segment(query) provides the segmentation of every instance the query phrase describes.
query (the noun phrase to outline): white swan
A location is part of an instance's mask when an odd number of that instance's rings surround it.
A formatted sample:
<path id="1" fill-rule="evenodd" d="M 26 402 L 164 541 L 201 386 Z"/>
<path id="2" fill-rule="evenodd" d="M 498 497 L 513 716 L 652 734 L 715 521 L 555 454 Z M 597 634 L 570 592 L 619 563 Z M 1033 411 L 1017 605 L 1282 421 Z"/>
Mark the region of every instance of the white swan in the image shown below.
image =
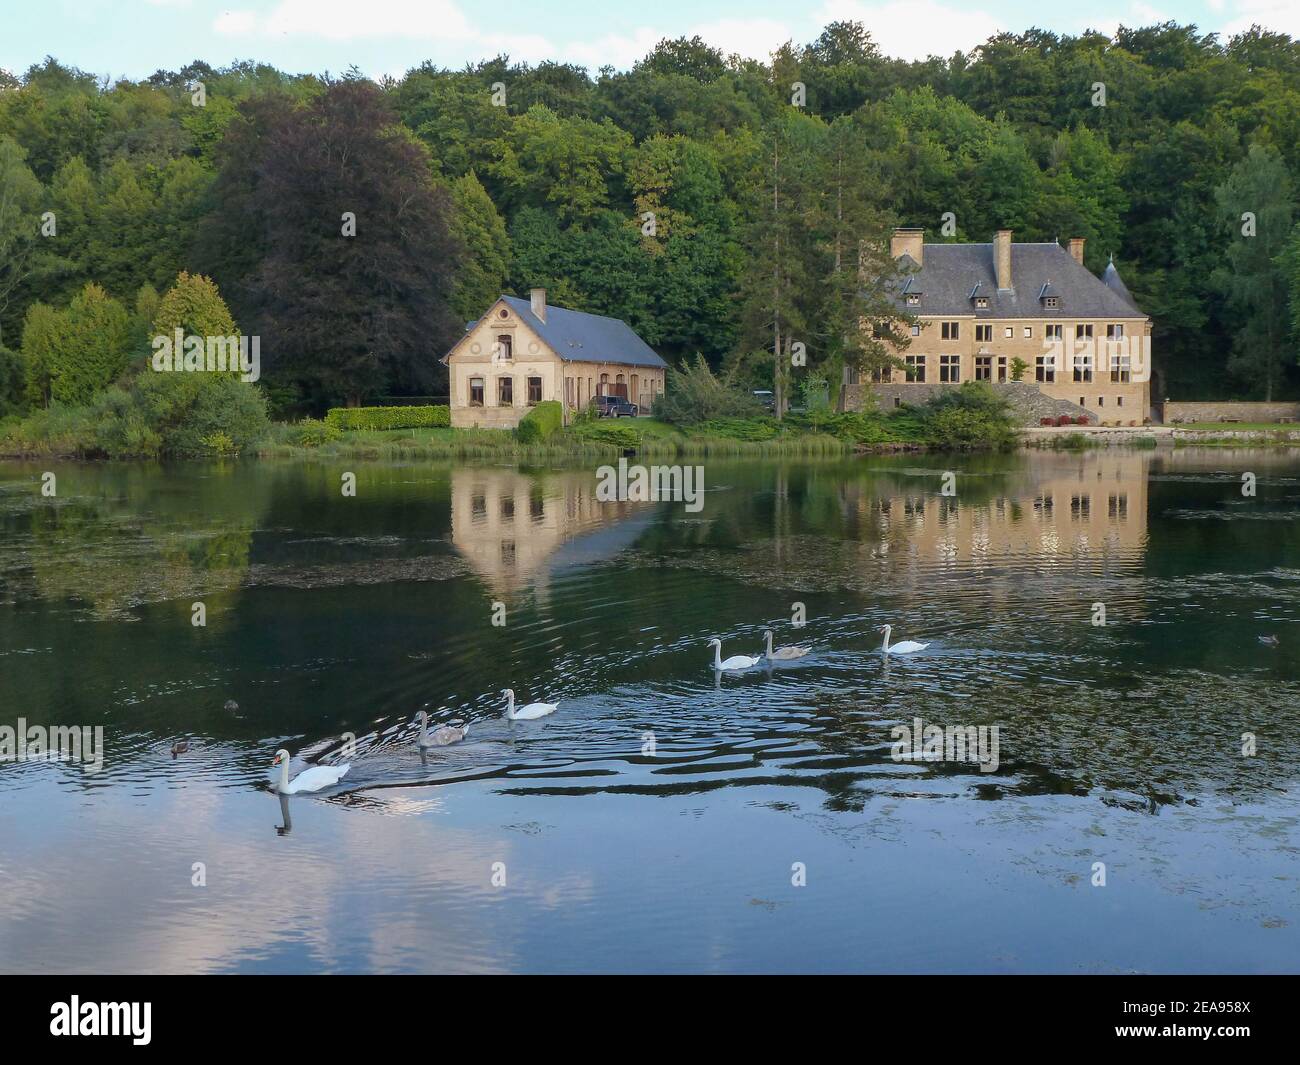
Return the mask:
<path id="1" fill-rule="evenodd" d="M 430 735 L 427 730 L 428 716 L 427 711 L 421 710 L 416 714 L 420 725 L 420 730 L 416 745 L 421 748 L 450 745 L 464 739 L 468 732 L 468 722 L 460 727 L 445 725 L 438 728 Z"/>
<path id="2" fill-rule="evenodd" d="M 714 670 L 727 671 L 745 670 L 752 667 L 761 661 L 762 656 L 752 657 L 740 655 L 730 657 L 725 660 L 721 659 L 721 641 L 718 637 L 710 640 L 708 645 L 715 649 L 713 665 Z"/>
<path id="3" fill-rule="evenodd" d="M 291 757 L 287 750 L 282 749 L 277 751 L 271 766 L 280 766 L 280 779 L 275 789 L 282 794 L 295 794 L 301 792 L 314 792 L 338 782 L 350 769 L 350 763 L 336 766 L 318 765 L 305 770 L 290 781 L 288 766 Z"/>
<path id="4" fill-rule="evenodd" d="M 502 692 L 507 698 L 508 702 L 505 716 L 510 720 L 533 720 L 550 714 L 558 710 L 558 704 L 536 703 L 527 704 L 515 710 L 515 692 L 511 689 L 506 689 Z"/>
<path id="5" fill-rule="evenodd" d="M 884 634 L 882 649 L 883 654 L 904 654 L 924 650 L 930 644 L 913 641 L 902 641 L 891 646 L 888 641 L 893 627 L 888 624 L 880 627 Z"/>
<path id="6" fill-rule="evenodd" d="M 802 657 L 810 653 L 810 648 L 801 646 L 788 646 L 773 650 L 773 633 L 771 629 L 765 629 L 766 643 L 766 657 L 773 661 L 783 661 Z"/>

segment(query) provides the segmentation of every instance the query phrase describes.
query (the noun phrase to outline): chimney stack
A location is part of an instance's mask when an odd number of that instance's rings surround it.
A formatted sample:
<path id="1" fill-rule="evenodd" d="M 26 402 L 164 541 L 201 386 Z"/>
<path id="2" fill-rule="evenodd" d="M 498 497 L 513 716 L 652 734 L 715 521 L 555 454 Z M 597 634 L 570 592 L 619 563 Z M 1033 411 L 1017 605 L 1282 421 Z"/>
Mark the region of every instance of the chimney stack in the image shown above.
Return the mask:
<path id="1" fill-rule="evenodd" d="M 1002 290 L 1013 290 L 1011 253 L 1012 245 L 1012 230 L 1002 229 L 996 232 L 993 246 L 994 250 L 994 261 L 997 289 Z"/>
<path id="2" fill-rule="evenodd" d="M 892 258 L 896 259 L 907 253 L 914 261 L 918 267 L 923 265 L 923 228 L 896 227 L 891 237 L 890 253 Z"/>
<path id="3" fill-rule="evenodd" d="M 546 302 L 546 289 L 541 287 L 535 287 L 530 289 L 530 302 L 533 315 L 545 324 L 547 307 Z"/>
<path id="4" fill-rule="evenodd" d="M 1072 258 L 1081 266 L 1084 264 L 1084 248 L 1086 238 L 1077 237 L 1069 239 L 1069 252 Z"/>

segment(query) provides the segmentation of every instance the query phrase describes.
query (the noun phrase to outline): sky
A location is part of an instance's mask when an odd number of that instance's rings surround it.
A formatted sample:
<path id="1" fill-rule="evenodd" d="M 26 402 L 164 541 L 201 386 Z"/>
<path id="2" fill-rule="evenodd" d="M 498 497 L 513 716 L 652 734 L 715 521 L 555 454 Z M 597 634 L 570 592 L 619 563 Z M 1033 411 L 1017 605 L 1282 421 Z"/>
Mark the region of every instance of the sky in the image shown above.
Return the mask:
<path id="1" fill-rule="evenodd" d="M 1256 23 L 1300 38 L 1300 0 L 1092 0 L 1087 4 L 1047 5 L 1031 0 L 676 0 L 648 2 L 571 0 L 0 0 L 0 67 L 19 74 L 49 54 L 70 65 L 113 78 L 142 78 L 159 69 L 177 69 L 197 58 L 219 67 L 238 59 L 255 59 L 294 73 L 341 72 L 354 65 L 371 77 L 400 74 L 424 61 L 454 68 L 501 53 L 532 63 L 547 60 L 577 63 L 595 73 L 603 64 L 626 70 L 664 37 L 699 36 L 725 52 L 763 59 L 786 39 L 807 44 L 832 20 L 861 20 L 886 54 L 909 59 L 967 51 L 1000 30 L 1021 31 L 1034 25 L 1065 34 L 1091 28 L 1110 33 L 1120 25 L 1139 26 L 1172 19 L 1228 36 Z"/>

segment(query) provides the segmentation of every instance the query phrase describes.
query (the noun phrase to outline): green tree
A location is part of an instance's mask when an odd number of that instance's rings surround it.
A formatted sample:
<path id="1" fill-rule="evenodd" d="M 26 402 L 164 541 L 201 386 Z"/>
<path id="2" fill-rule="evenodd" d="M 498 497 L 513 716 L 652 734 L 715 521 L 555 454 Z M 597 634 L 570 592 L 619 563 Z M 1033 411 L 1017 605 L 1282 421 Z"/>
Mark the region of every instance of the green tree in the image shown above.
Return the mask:
<path id="1" fill-rule="evenodd" d="M 1234 167 L 1227 181 L 1214 191 L 1220 219 L 1228 234 L 1226 261 L 1215 273 L 1215 280 L 1238 318 L 1229 370 L 1256 388 L 1262 388 L 1266 400 L 1271 400 L 1280 382 L 1286 337 L 1289 331 L 1288 297 L 1283 254 L 1291 237 L 1294 208 L 1291 179 L 1278 152 L 1253 144 L 1246 157 Z"/>
<path id="2" fill-rule="evenodd" d="M 130 338 L 129 319 L 125 308 L 96 284 L 88 283 L 63 313 L 59 338 L 60 344 L 50 363 L 50 398 L 69 405 L 85 404 L 123 373 L 129 362 Z"/>
<path id="3" fill-rule="evenodd" d="M 477 176 L 471 172 L 451 183 L 452 198 L 455 209 L 451 226 L 454 237 L 468 251 L 456 276 L 451 301 L 452 308 L 458 317 L 465 320 L 476 319 L 498 297 L 504 292 L 510 263 L 510 242 L 505 223 Z"/>

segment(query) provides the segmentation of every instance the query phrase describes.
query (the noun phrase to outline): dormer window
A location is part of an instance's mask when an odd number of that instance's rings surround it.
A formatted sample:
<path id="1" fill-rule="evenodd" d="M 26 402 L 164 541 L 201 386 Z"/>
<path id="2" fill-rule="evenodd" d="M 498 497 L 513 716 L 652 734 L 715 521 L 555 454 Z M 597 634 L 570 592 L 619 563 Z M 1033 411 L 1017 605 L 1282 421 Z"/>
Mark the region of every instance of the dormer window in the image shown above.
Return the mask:
<path id="1" fill-rule="evenodd" d="M 988 296 L 979 296 L 975 298 L 975 304 L 976 308 L 988 308 L 989 304 Z"/>
<path id="2" fill-rule="evenodd" d="M 1059 307 L 1059 296 L 1045 296 L 1044 301 L 1045 307 L 1051 309 L 1055 309 Z"/>
<path id="3" fill-rule="evenodd" d="M 919 305 L 920 299 L 920 295 L 916 293 L 909 293 L 906 297 L 906 304 L 909 306 L 915 306 Z"/>

